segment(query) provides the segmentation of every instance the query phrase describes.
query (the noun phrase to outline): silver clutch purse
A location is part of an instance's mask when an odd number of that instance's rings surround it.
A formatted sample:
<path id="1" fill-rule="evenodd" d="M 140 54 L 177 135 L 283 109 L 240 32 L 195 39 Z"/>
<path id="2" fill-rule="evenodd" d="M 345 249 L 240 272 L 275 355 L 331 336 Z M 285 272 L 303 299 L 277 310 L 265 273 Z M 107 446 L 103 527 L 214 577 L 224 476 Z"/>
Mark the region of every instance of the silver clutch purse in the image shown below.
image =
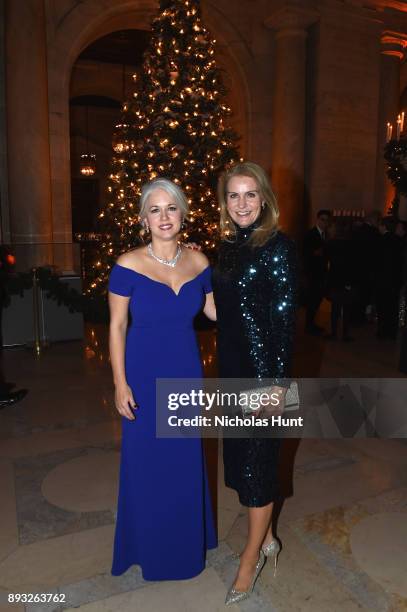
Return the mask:
<path id="1" fill-rule="evenodd" d="M 243 403 L 245 399 L 245 405 L 242 405 L 242 413 L 246 416 L 256 412 L 259 408 L 254 400 L 254 398 L 264 394 L 270 395 L 270 386 L 266 387 L 244 391 L 240 392 L 240 399 Z M 288 411 L 298 410 L 300 405 L 298 382 L 292 381 L 286 392 L 283 412 Z"/>
<path id="2" fill-rule="evenodd" d="M 298 388 L 298 384 L 296 381 L 292 381 L 287 391 L 285 399 L 285 410 L 298 410 L 300 405 L 299 392 Z"/>

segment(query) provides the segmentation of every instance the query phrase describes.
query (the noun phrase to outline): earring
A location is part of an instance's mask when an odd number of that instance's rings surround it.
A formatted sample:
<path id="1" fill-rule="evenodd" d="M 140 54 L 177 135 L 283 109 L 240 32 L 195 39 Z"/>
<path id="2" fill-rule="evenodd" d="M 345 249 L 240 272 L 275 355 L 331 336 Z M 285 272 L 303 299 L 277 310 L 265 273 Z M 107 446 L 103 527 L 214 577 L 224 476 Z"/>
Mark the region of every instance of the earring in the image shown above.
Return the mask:
<path id="1" fill-rule="evenodd" d="M 262 202 L 261 207 L 263 211 L 265 207 L 265 202 Z"/>
<path id="2" fill-rule="evenodd" d="M 148 224 L 146 223 L 145 222 L 144 227 L 145 231 L 148 233 L 150 232 L 150 228 Z"/>
<path id="3" fill-rule="evenodd" d="M 181 230 L 184 230 L 186 226 L 185 222 L 183 220 L 180 227 Z"/>

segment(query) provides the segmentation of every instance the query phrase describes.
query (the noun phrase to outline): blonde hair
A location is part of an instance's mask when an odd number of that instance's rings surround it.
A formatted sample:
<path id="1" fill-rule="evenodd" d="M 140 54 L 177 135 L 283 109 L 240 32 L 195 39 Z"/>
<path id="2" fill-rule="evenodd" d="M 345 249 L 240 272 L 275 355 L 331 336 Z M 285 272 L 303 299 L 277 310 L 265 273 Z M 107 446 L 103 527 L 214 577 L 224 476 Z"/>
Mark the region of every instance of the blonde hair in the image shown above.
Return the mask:
<path id="1" fill-rule="evenodd" d="M 161 189 L 167 193 L 171 197 L 175 200 L 181 210 L 183 220 L 189 212 L 189 206 L 188 201 L 182 189 L 177 184 L 166 178 L 157 178 L 142 185 L 141 195 L 139 203 L 139 216 L 141 221 L 145 220 L 147 213 L 147 206 L 148 200 L 153 191 L 157 189 Z M 149 232 L 143 227 L 140 231 L 140 237 L 144 240 Z"/>
<path id="2" fill-rule="evenodd" d="M 247 161 L 237 163 L 225 170 L 218 180 L 218 200 L 220 208 L 220 227 L 222 239 L 229 240 L 236 236 L 236 229 L 227 209 L 227 187 L 231 178 L 237 176 L 251 177 L 255 180 L 259 189 L 261 199 L 264 204 L 259 217 L 259 224 L 252 233 L 249 239 L 249 243 L 254 247 L 263 246 L 267 241 L 271 237 L 276 233 L 278 229 L 279 208 L 268 177 L 262 167 L 253 162 Z"/>

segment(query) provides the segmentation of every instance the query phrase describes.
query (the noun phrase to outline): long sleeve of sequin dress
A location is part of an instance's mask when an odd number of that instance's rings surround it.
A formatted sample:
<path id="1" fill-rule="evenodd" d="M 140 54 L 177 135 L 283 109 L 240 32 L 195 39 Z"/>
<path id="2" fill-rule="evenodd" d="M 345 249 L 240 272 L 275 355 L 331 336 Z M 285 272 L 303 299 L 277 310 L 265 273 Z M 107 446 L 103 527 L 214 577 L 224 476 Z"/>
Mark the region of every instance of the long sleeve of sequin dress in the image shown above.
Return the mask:
<path id="1" fill-rule="evenodd" d="M 217 345 L 219 372 L 220 378 L 272 378 L 276 384 L 289 384 L 280 379 L 289 377 L 291 364 L 297 302 L 297 254 L 295 245 L 285 234 L 278 232 L 262 247 L 253 248 L 247 243 L 251 233 L 255 229 L 255 225 L 245 229 L 237 228 L 236 240 L 221 245 L 217 267 L 214 272 L 214 293 L 217 311 L 218 327 Z M 223 453 L 225 472 L 225 484 L 237 491 L 242 504 L 249 507 L 261 507 L 278 498 L 277 466 L 281 441 L 277 439 L 263 438 L 224 438 L 223 442 Z"/>

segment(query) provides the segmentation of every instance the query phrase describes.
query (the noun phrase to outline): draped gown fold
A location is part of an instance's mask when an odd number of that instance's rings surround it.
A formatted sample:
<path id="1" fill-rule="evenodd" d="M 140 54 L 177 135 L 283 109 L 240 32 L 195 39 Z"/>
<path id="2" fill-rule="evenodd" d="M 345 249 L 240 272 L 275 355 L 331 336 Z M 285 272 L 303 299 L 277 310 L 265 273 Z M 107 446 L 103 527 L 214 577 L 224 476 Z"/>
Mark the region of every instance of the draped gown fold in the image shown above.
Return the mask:
<path id="1" fill-rule="evenodd" d="M 135 411 L 136 419 L 132 421 L 122 417 L 122 441 L 117 518 L 111 574 L 120 576 L 133 564 L 141 565 L 144 580 L 169 580 L 188 579 L 200 573 L 205 567 L 206 550 L 217 546 L 203 447 L 201 439 L 171 438 L 156 438 L 156 378 L 198 378 L 202 376 L 202 367 L 193 322 L 195 316 L 203 306 L 205 294 L 211 292 L 211 272 L 209 267 L 183 285 L 177 294 L 167 285 L 128 268 L 116 264 L 112 269 L 109 282 L 109 292 L 130 298 L 131 324 L 126 337 L 125 364 L 126 378 L 139 408 Z"/>

